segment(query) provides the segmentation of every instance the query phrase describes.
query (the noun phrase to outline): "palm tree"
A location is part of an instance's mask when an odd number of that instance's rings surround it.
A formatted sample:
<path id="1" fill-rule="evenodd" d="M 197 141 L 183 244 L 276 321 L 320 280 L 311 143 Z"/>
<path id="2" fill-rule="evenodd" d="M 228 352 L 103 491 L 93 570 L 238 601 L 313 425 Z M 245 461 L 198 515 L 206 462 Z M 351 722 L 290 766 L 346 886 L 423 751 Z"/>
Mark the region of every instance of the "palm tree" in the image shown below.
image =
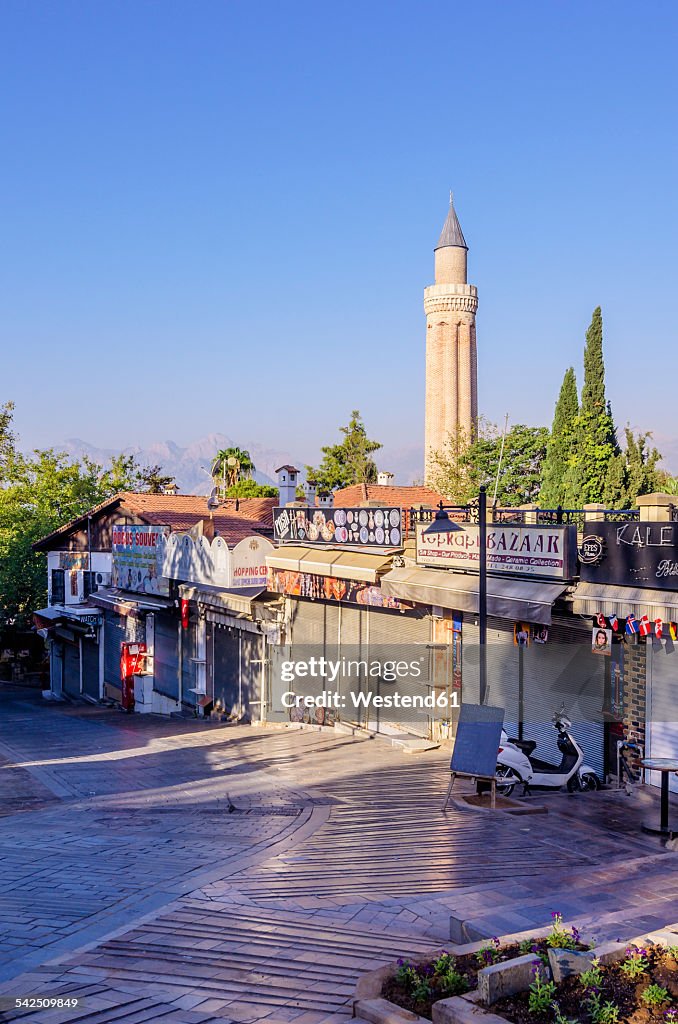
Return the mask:
<path id="1" fill-rule="evenodd" d="M 215 486 L 225 494 L 226 490 L 243 479 L 249 479 L 256 468 L 252 460 L 249 452 L 238 447 L 229 447 L 218 452 L 212 464 L 211 473 Z"/>

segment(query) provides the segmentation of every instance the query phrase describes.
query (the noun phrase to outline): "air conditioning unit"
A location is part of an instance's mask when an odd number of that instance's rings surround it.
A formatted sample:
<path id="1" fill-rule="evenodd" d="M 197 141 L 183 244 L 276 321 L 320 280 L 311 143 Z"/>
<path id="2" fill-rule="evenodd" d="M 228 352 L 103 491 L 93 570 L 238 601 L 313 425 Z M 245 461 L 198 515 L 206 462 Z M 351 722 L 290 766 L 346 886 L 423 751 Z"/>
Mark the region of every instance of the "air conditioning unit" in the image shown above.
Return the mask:
<path id="1" fill-rule="evenodd" d="M 103 588 L 111 586 L 112 572 L 100 572 L 98 571 L 94 573 L 95 583 L 98 588 Z"/>

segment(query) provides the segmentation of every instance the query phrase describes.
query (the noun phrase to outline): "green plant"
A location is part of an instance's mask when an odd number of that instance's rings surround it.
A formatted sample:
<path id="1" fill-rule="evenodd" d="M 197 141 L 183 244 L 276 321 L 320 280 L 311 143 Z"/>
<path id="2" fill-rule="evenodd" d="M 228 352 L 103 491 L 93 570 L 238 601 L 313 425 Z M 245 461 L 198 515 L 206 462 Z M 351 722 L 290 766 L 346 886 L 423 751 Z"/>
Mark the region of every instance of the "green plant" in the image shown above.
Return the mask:
<path id="1" fill-rule="evenodd" d="M 422 1002 L 428 999 L 432 993 L 430 982 L 426 979 L 418 975 L 418 979 L 411 991 L 412 999 L 416 1002 Z"/>
<path id="2" fill-rule="evenodd" d="M 478 963 L 483 967 L 491 965 L 499 959 L 500 940 L 496 936 L 484 945 L 476 952 L 475 957 Z"/>
<path id="3" fill-rule="evenodd" d="M 544 1014 L 552 1004 L 556 989 L 556 984 L 548 979 L 544 966 L 539 959 L 533 963 L 532 970 L 533 980 L 529 988 L 528 1006 L 531 1013 L 536 1014 Z"/>
<path id="4" fill-rule="evenodd" d="M 638 978 L 647 971 L 649 964 L 647 956 L 647 950 L 635 946 L 631 946 L 626 949 L 627 957 L 620 965 L 620 970 L 631 980 Z"/>
<path id="5" fill-rule="evenodd" d="M 586 1008 L 591 1018 L 592 1024 L 618 1024 L 619 1018 L 619 1009 L 612 1001 L 602 1002 L 602 997 L 600 992 L 591 992 L 585 1001 Z"/>
<path id="6" fill-rule="evenodd" d="M 582 972 L 579 977 L 580 985 L 586 990 L 601 988 L 603 981 L 603 973 L 600 964 L 600 960 L 597 958 L 592 961 L 592 966 L 587 970 Z"/>
<path id="7" fill-rule="evenodd" d="M 552 1007 L 554 1011 L 554 1024 L 577 1024 L 577 1022 L 574 1018 L 570 1018 L 563 1014 L 557 1002 L 553 1002 Z"/>
<path id="8" fill-rule="evenodd" d="M 465 977 L 456 970 L 456 959 L 450 954 L 445 952 L 433 963 L 433 984 L 436 990 L 444 996 L 458 995 L 468 990 L 468 983 Z"/>
<path id="9" fill-rule="evenodd" d="M 553 921 L 551 931 L 546 938 L 546 945 L 552 948 L 571 949 L 575 949 L 579 940 L 579 933 L 575 928 L 570 932 L 562 925 L 563 917 L 559 912 L 552 912 L 551 916 Z"/>
<path id="10" fill-rule="evenodd" d="M 650 984 L 643 992 L 641 996 L 644 1003 L 651 1007 L 657 1007 L 661 1005 L 669 999 L 669 995 L 668 990 L 656 984 Z"/>

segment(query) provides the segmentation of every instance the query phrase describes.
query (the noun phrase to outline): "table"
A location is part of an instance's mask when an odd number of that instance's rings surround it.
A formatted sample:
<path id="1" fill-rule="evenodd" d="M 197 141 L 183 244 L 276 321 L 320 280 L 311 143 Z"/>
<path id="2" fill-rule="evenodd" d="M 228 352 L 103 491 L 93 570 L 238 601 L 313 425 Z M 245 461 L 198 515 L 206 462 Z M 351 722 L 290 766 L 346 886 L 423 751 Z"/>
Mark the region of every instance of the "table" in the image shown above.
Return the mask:
<path id="1" fill-rule="evenodd" d="M 649 833 L 672 836 L 676 830 L 669 828 L 669 774 L 678 772 L 678 759 L 670 758 L 650 758 L 640 760 L 643 767 L 648 770 L 661 772 L 660 809 L 660 821 L 659 826 L 643 823 L 642 830 Z"/>

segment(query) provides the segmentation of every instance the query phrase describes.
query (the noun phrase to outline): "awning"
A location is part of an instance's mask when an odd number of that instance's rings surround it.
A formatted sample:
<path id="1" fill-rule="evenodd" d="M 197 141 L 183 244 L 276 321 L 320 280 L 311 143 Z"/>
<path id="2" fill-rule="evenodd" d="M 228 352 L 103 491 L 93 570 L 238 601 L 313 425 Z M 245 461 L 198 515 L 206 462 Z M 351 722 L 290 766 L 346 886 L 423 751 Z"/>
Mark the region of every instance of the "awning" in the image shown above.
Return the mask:
<path id="1" fill-rule="evenodd" d="M 170 598 L 164 599 L 142 594 L 134 594 L 114 589 L 109 590 L 99 590 L 89 596 L 88 601 L 97 607 L 114 611 L 122 615 L 129 615 L 137 611 L 159 611 L 174 607 L 174 603 Z"/>
<path id="2" fill-rule="evenodd" d="M 391 567 L 393 554 L 377 554 L 366 552 L 343 551 L 335 549 L 318 549 L 309 547 L 283 546 L 265 558 L 269 568 L 309 573 L 322 576 L 376 583 L 381 575 Z"/>
<path id="3" fill-rule="evenodd" d="M 179 592 L 182 599 L 195 601 L 200 604 L 227 611 L 241 616 L 252 617 L 252 602 L 266 591 L 264 587 L 254 587 L 239 589 L 223 589 L 206 585 L 201 586 L 187 584 L 179 586 Z"/>
<path id="4" fill-rule="evenodd" d="M 65 616 L 63 610 L 52 607 L 45 607 L 47 608 L 40 609 L 33 612 L 34 617 L 38 617 L 43 620 L 51 624 L 63 619 Z"/>
<path id="5" fill-rule="evenodd" d="M 651 620 L 660 617 L 667 621 L 678 621 L 678 594 L 674 591 L 662 591 L 643 588 L 627 587 L 580 582 L 577 587 L 573 596 L 573 610 L 575 614 L 593 616 L 601 613 L 606 616 L 615 614 L 621 619 L 632 613 L 637 617 L 647 614 Z"/>
<path id="6" fill-rule="evenodd" d="M 397 568 L 386 574 L 381 580 L 381 588 L 385 595 L 421 604 L 434 605 L 465 612 L 477 613 L 479 608 L 478 576 L 450 572 L 442 570 L 415 568 Z M 567 588 L 567 584 L 494 577 L 487 576 L 487 615 L 515 621 L 524 621 L 547 625 L 551 623 L 552 604 Z"/>

